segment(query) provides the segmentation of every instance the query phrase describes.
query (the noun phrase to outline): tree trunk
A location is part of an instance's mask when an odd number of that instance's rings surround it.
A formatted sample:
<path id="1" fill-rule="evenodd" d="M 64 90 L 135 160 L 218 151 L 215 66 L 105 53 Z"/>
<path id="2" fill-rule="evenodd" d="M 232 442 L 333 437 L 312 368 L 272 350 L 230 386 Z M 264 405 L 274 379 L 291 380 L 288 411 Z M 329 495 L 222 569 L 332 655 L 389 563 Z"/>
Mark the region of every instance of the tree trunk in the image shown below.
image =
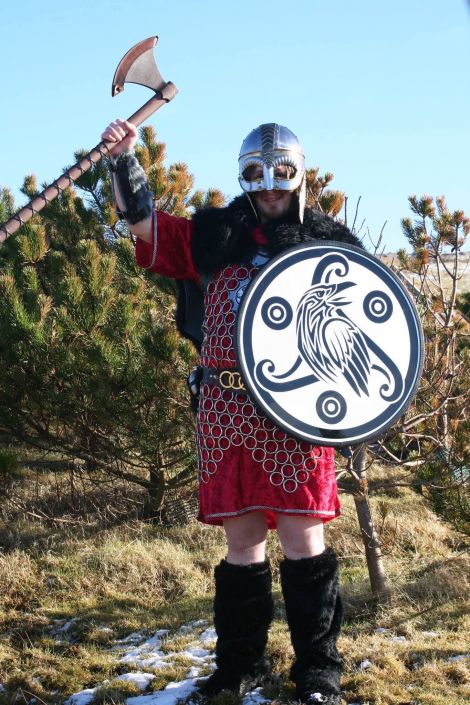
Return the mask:
<path id="1" fill-rule="evenodd" d="M 164 470 L 160 468 L 160 462 L 159 465 L 150 468 L 149 473 L 150 486 L 148 489 L 148 510 L 151 516 L 155 517 L 162 507 L 163 500 L 166 487 Z"/>
<path id="2" fill-rule="evenodd" d="M 372 592 L 378 599 L 389 599 L 391 592 L 383 564 L 380 539 L 375 529 L 371 507 L 369 501 L 368 486 L 366 474 L 366 445 L 361 445 L 354 451 L 352 465 L 353 470 L 358 479 L 357 488 L 353 495 L 363 542 L 365 548 L 365 552 Z"/>

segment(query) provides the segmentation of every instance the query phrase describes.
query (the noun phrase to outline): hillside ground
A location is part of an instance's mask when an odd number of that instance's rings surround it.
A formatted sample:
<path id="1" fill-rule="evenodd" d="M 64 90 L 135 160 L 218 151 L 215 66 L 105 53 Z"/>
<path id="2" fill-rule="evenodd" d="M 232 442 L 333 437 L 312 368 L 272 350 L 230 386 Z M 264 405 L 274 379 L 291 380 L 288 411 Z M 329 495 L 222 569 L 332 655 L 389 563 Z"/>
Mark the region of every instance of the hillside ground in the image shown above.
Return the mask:
<path id="1" fill-rule="evenodd" d="M 147 639 L 159 630 L 168 630 L 161 649 L 173 654 L 188 646 L 193 636 L 180 632 L 181 625 L 200 620 L 211 625 L 212 568 L 224 555 L 223 531 L 195 523 L 169 527 L 138 519 L 132 508 L 132 497 L 107 490 L 105 503 L 99 504 L 100 487 L 82 488 L 80 498 L 64 501 L 67 476 L 27 476 L 3 498 L 0 513 L 0 703 L 61 704 L 72 694 L 99 686 L 90 702 L 117 704 L 143 691 L 128 680 L 115 680 L 122 674 L 143 669 L 119 661 L 119 640 L 138 634 Z M 470 618 L 468 610 L 469 578 L 466 538 L 434 514 L 427 498 L 406 488 L 372 497 L 375 519 L 383 541 L 385 567 L 394 591 L 390 603 L 379 604 L 372 598 L 352 497 L 342 494 L 343 516 L 327 525 L 327 539 L 339 555 L 346 619 L 340 649 L 345 659 L 344 703 L 367 705 L 464 705 L 470 698 Z M 271 533 L 268 546 L 275 573 L 276 614 L 268 645 L 275 678 L 265 686 L 265 697 L 278 703 L 290 703 L 294 694 L 287 675 L 292 654 L 285 622 L 278 580 L 278 565 L 281 555 L 275 534 Z M 188 676 L 189 662 L 182 656 L 165 669 L 148 668 L 147 694 Z"/>

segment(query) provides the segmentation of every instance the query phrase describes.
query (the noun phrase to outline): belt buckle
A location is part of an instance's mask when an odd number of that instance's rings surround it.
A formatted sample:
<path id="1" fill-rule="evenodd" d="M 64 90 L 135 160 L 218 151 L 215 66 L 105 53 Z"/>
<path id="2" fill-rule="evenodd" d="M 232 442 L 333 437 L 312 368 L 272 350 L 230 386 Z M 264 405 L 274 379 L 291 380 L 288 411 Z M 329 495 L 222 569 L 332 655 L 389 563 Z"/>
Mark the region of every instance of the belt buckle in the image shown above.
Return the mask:
<path id="1" fill-rule="evenodd" d="M 219 380 L 220 384 L 223 389 L 230 389 L 236 391 L 246 391 L 240 372 L 236 370 L 222 370 L 219 374 Z"/>

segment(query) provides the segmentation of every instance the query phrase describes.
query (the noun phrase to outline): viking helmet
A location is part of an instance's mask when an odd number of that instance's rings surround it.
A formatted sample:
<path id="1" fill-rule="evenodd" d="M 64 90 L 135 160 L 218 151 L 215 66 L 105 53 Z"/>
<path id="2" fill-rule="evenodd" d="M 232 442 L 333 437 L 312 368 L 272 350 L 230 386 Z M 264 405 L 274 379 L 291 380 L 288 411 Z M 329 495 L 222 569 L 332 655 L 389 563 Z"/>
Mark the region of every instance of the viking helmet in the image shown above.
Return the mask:
<path id="1" fill-rule="evenodd" d="M 260 190 L 270 190 L 277 189 L 295 192 L 298 200 L 298 216 L 302 223 L 305 204 L 305 166 L 303 150 L 296 136 L 287 128 L 275 123 L 263 124 L 251 131 L 242 144 L 239 157 L 239 183 L 251 202 L 250 193 Z M 277 167 L 281 166 L 291 167 L 287 170 L 287 175 L 277 173 Z M 255 176 L 250 178 L 250 173 L 254 167 L 262 167 L 262 178 L 259 169 L 255 172 Z"/>

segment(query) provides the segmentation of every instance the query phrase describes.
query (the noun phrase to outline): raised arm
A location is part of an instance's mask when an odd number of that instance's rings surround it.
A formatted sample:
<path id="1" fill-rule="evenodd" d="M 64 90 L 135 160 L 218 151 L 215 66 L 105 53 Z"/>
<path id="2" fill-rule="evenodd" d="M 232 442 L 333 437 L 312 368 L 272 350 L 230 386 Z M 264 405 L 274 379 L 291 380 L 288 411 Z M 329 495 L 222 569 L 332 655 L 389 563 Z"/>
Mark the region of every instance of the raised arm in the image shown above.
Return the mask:
<path id="1" fill-rule="evenodd" d="M 137 128 L 130 122 L 118 119 L 103 130 L 102 139 L 115 142 L 115 146 L 110 151 L 110 166 L 112 177 L 114 194 L 119 216 L 126 220 L 133 235 L 137 236 L 136 251 L 136 260 L 140 266 L 153 272 L 176 279 L 185 279 L 198 283 L 201 278 L 194 266 L 191 245 L 193 229 L 192 222 L 186 218 L 176 217 L 164 212 L 155 212 L 154 207 L 153 195 L 149 188 L 145 172 L 134 154 L 134 149 L 137 139 Z"/>
<path id="2" fill-rule="evenodd" d="M 133 151 L 137 140 L 137 128 L 131 123 L 125 120 L 117 119 L 105 128 L 101 136 L 104 141 L 117 143 L 110 151 L 110 166 L 116 203 L 120 217 L 125 218 L 133 235 L 150 244 L 153 238 L 152 223 L 153 201 L 153 195 L 149 189 L 145 173 L 135 156 Z"/>

